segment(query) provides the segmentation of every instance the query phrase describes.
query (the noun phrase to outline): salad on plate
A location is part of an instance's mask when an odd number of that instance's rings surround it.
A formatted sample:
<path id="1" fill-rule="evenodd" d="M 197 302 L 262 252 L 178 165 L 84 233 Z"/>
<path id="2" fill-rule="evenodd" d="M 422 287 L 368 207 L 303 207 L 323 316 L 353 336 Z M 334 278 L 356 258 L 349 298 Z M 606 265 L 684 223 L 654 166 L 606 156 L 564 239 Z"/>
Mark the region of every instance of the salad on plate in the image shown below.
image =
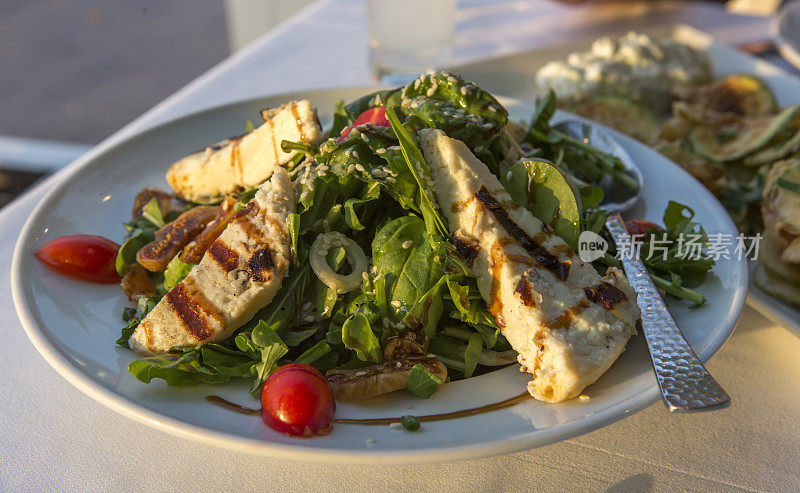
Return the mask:
<path id="1" fill-rule="evenodd" d="M 57 239 L 35 252 L 39 259 L 62 273 L 93 282 L 118 283 L 135 305 L 125 309 L 119 344 L 142 355 L 127 368 L 142 383 L 161 378 L 170 386 L 222 384 L 233 379 L 250 379 L 252 396 L 261 398 L 263 420 L 274 429 L 300 437 L 326 433 L 331 429 L 336 400 L 361 400 L 403 389 L 428 399 L 446 382 L 474 377 L 517 362 L 530 377 L 526 392 L 540 401 L 556 403 L 578 396 L 614 363 L 635 331 L 640 316 L 634 293 L 611 250 L 595 261 L 584 261 L 576 252 L 582 231 L 604 235 L 601 180 L 612 180 L 618 187 L 638 187 L 619 160 L 567 135 L 551 125 L 557 102 L 552 93 L 540 99 L 529 124 L 511 121 L 504 106 L 489 93 L 452 73 L 426 73 L 404 87 L 377 91 L 336 107 L 331 128 L 323 129 L 309 100 L 294 101 L 262 112 L 263 123 L 175 162 L 165 172 L 172 191 L 147 188 L 137 193 L 122 245 L 95 236 L 77 235 Z M 688 207 L 670 201 L 661 225 L 632 219 L 627 225 L 655 282 L 671 300 L 701 306 L 706 298 L 696 290 L 715 263 L 702 252 L 689 259 L 678 256 L 677 237 L 684 233 L 696 234 L 704 245 L 708 238 Z M 658 241 L 672 246 L 655 256 L 649 245 Z M 415 430 L 420 424 L 410 417 L 401 424 Z"/>

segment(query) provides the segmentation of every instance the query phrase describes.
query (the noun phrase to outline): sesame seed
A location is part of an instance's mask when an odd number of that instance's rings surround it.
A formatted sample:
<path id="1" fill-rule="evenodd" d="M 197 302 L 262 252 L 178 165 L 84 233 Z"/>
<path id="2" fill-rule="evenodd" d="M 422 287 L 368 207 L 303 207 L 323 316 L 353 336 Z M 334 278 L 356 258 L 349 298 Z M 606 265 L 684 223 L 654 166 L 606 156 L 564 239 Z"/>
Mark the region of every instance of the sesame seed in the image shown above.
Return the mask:
<path id="1" fill-rule="evenodd" d="M 311 307 L 311 303 L 309 302 L 307 302 L 303 304 L 301 308 L 302 310 L 306 311 Z"/>
<path id="2" fill-rule="evenodd" d="M 359 157 L 357 151 L 353 151 L 352 153 L 353 157 L 355 157 L 357 160 Z"/>
<path id="3" fill-rule="evenodd" d="M 402 322 L 398 322 L 398 323 L 394 325 L 395 328 L 399 330 L 401 330 L 405 328 L 404 324 Z"/>
<path id="4" fill-rule="evenodd" d="M 402 366 L 402 364 L 399 360 L 398 362 L 397 360 L 396 365 L 397 368 L 401 368 Z"/>
<path id="5" fill-rule="evenodd" d="M 411 108 L 415 109 L 419 107 L 419 104 L 415 101 L 413 101 L 410 105 Z"/>
<path id="6" fill-rule="evenodd" d="M 491 106 L 489 106 L 488 109 L 490 112 L 495 112 L 497 111 L 495 107 Z"/>
<path id="7" fill-rule="evenodd" d="M 402 247 L 403 249 L 407 249 L 411 247 L 413 243 L 411 240 L 405 240 L 407 241 L 403 242 Z"/>
<path id="8" fill-rule="evenodd" d="M 431 358 L 435 357 L 435 355 L 431 353 L 430 353 L 426 355 L 428 356 L 427 357 Z"/>
<path id="9" fill-rule="evenodd" d="M 373 275 L 377 273 L 377 266 L 374 265 L 371 270 L 371 271 Z"/>
<path id="10" fill-rule="evenodd" d="M 402 302 L 398 300 L 393 300 L 391 303 L 391 304 L 393 307 L 398 308 L 402 306 Z"/>
<path id="11" fill-rule="evenodd" d="M 426 94 L 428 97 L 432 97 L 436 92 L 438 88 L 438 84 L 434 84 L 427 90 Z"/>
<path id="12" fill-rule="evenodd" d="M 349 150 L 345 150 L 344 155 L 347 157 L 351 157 L 352 153 L 352 151 L 348 149 Z"/>
<path id="13" fill-rule="evenodd" d="M 399 422 L 394 422 L 389 424 L 389 428 L 395 430 L 399 430 L 403 428 L 402 424 Z"/>
<path id="14" fill-rule="evenodd" d="M 462 95 L 466 96 L 470 94 L 470 93 L 469 89 L 465 86 L 463 86 L 460 91 L 462 94 Z"/>
<path id="15" fill-rule="evenodd" d="M 396 181 L 397 180 L 393 177 L 390 176 L 386 177 L 386 181 L 391 184 L 395 183 Z"/>
<path id="16" fill-rule="evenodd" d="M 307 322 L 312 322 L 314 321 L 314 317 L 311 315 L 309 315 L 304 318 L 304 320 Z"/>
<path id="17" fill-rule="evenodd" d="M 365 170 L 364 166 L 360 164 L 356 164 L 355 167 L 356 170 L 360 172 L 364 172 Z"/>
<path id="18" fill-rule="evenodd" d="M 345 294 L 347 291 L 344 289 L 337 289 L 337 294 Z"/>
<path id="19" fill-rule="evenodd" d="M 453 84 L 457 82 L 457 80 L 456 78 L 452 76 L 448 76 L 447 79 L 448 82 L 453 83 Z"/>
<path id="20" fill-rule="evenodd" d="M 506 178 L 507 180 L 511 180 L 513 176 L 513 172 L 512 171 L 508 171 L 507 175 L 506 173 Z"/>
<path id="21" fill-rule="evenodd" d="M 369 279 L 369 276 L 367 272 L 365 271 L 366 272 L 362 272 L 362 277 L 365 281 Z"/>
<path id="22" fill-rule="evenodd" d="M 367 135 L 362 133 L 361 136 L 362 140 L 365 142 L 369 142 L 369 139 Z"/>
<path id="23" fill-rule="evenodd" d="M 353 173 L 355 170 L 356 169 L 354 164 L 350 164 L 347 168 L 347 173 Z"/>
<path id="24" fill-rule="evenodd" d="M 375 151 L 378 154 L 382 154 L 386 153 L 386 149 L 384 148 L 380 148 Z"/>
<path id="25" fill-rule="evenodd" d="M 420 84 L 420 80 L 418 79 L 414 82 L 414 86 L 413 86 L 415 90 L 418 89 L 419 89 Z"/>
<path id="26" fill-rule="evenodd" d="M 360 371 L 356 373 L 355 376 L 362 376 L 366 375 L 367 372 L 365 371 Z"/>
<path id="27" fill-rule="evenodd" d="M 590 400 L 590 396 L 586 395 L 579 395 L 578 398 L 579 400 L 584 401 L 588 401 Z"/>

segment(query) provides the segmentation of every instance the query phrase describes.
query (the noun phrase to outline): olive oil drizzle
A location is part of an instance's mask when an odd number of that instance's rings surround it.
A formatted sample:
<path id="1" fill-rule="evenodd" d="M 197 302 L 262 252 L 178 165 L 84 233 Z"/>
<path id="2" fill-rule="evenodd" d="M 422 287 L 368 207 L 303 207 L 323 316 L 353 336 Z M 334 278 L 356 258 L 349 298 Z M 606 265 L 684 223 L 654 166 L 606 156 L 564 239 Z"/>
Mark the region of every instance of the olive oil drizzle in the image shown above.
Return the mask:
<path id="1" fill-rule="evenodd" d="M 502 409 L 513 406 L 531 399 L 531 395 L 527 392 L 502 401 L 468 409 L 446 413 L 419 416 L 415 416 L 420 422 L 428 422 L 455 419 L 489 412 Z M 262 410 L 247 408 L 229 401 L 219 396 L 214 395 L 210 395 L 204 398 L 211 403 L 240 414 L 249 415 L 260 415 Z M 334 418 L 334 423 L 361 425 L 386 425 L 402 421 L 400 417 L 387 417 L 385 418 L 366 418 L 362 419 L 342 418 Z"/>

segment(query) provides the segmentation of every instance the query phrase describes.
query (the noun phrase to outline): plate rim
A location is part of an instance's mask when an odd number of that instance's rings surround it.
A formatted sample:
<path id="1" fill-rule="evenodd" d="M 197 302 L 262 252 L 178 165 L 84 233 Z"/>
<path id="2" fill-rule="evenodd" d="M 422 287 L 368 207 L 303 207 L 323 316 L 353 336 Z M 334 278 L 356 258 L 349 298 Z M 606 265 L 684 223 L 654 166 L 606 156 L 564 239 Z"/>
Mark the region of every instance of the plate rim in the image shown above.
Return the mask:
<path id="1" fill-rule="evenodd" d="M 374 91 L 377 86 L 351 86 L 291 92 L 236 100 L 180 116 L 120 137 L 112 136 L 53 177 L 53 184 L 32 210 L 18 236 L 13 253 L 10 277 L 14 306 L 26 334 L 41 356 L 68 382 L 100 404 L 128 418 L 185 439 L 230 450 L 310 462 L 374 464 L 431 463 L 491 456 L 539 447 L 571 438 L 607 426 L 647 407 L 660 400 L 660 393 L 654 377 L 652 387 L 647 391 L 618 402 L 603 411 L 599 419 L 583 419 L 551 428 L 541 429 L 511 437 L 472 444 L 420 450 L 349 450 L 321 448 L 301 443 L 282 443 L 238 436 L 197 425 L 152 410 L 104 386 L 72 364 L 69 360 L 53 343 L 45 327 L 39 327 L 25 300 L 22 275 L 23 257 L 29 250 L 37 220 L 52 199 L 64 185 L 89 164 L 120 146 L 158 132 L 164 128 L 213 113 L 243 106 L 262 107 L 265 99 L 312 98 L 316 95 L 350 91 Z M 739 266 L 741 278 L 731 299 L 734 316 L 698 356 L 704 363 L 717 352 L 731 335 L 742 314 L 749 285 L 746 265 L 743 259 Z M 656 152 L 646 146 L 593 121 L 627 146 L 642 146 L 650 152 Z M 511 96 L 495 95 L 506 102 L 529 104 L 531 103 Z M 681 168 L 665 158 L 678 172 L 690 176 Z M 724 215 L 729 227 L 736 231 L 731 219 Z M 717 206 L 722 211 L 722 206 L 714 199 Z M 710 194 L 703 186 L 703 192 Z"/>

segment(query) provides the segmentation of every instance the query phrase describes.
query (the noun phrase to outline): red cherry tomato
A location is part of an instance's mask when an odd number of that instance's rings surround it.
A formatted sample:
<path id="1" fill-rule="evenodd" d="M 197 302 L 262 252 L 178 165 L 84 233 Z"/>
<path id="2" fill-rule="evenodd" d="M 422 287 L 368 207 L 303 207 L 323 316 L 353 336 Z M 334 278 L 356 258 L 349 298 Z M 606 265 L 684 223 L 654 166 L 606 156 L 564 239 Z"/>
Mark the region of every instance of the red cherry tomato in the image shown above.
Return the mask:
<path id="1" fill-rule="evenodd" d="M 294 371 L 301 370 L 309 372 L 316 376 L 324 382 L 326 381 L 322 373 L 318 370 L 310 365 L 298 363 L 293 363 L 291 364 L 287 364 L 280 367 L 273 372 L 273 376 L 276 373 L 286 371 Z"/>
<path id="2" fill-rule="evenodd" d="M 648 221 L 635 219 L 633 220 L 625 221 L 625 226 L 629 234 L 633 236 L 644 235 L 648 229 L 653 228 L 661 230 L 662 227 L 654 223 Z"/>
<path id="3" fill-rule="evenodd" d="M 386 116 L 385 111 L 385 107 L 379 107 L 375 108 L 372 108 L 365 111 L 357 117 L 353 124 L 344 128 L 341 132 L 340 136 L 337 140 L 337 143 L 343 141 L 356 126 L 367 123 L 371 123 L 377 126 L 389 127 L 391 125 Z"/>
<path id="4" fill-rule="evenodd" d="M 49 242 L 34 253 L 35 256 L 49 267 L 58 272 L 67 276 L 91 282 L 106 284 L 117 283 L 121 279 L 116 270 L 115 265 L 119 245 L 112 241 L 100 236 L 79 234 L 61 237 Z"/>
<path id="5" fill-rule="evenodd" d="M 293 436 L 304 437 L 328 434 L 332 428 L 332 421 L 335 408 L 335 403 L 332 391 L 320 372 L 306 364 L 290 364 L 278 368 L 263 384 L 261 393 L 262 419 L 269 427 L 279 432 Z"/>

